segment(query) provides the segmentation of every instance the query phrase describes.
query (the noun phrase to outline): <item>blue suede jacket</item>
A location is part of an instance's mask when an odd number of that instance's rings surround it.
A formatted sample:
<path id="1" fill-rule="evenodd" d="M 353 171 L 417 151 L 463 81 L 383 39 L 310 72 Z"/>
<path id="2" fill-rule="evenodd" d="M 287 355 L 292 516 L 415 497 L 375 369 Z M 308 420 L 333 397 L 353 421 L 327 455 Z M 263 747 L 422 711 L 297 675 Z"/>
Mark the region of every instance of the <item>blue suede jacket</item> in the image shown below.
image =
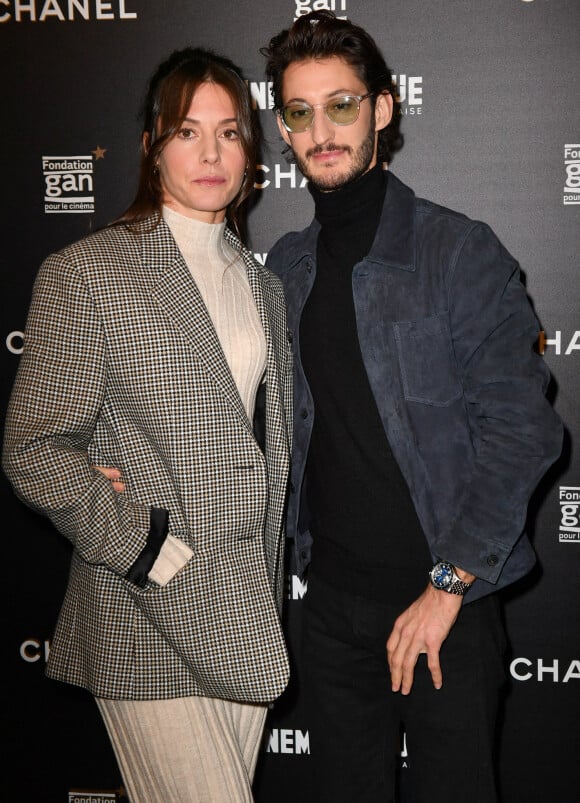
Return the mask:
<path id="1" fill-rule="evenodd" d="M 353 267 L 352 288 L 362 356 L 388 441 L 406 480 L 434 559 L 444 559 L 478 576 L 467 597 L 471 601 L 521 578 L 535 563 L 535 555 L 524 530 L 528 501 L 538 481 L 561 452 L 562 424 L 544 395 L 550 375 L 541 357 L 532 350 L 540 329 L 520 278 L 519 267 L 488 226 L 415 196 L 413 191 L 390 173 L 384 206 L 376 237 L 368 256 Z M 295 359 L 294 444 L 287 532 L 294 539 L 297 569 L 302 575 L 309 562 L 311 541 L 304 492 L 306 463 L 315 410 L 300 358 L 299 330 L 301 314 L 315 279 L 318 224 L 315 220 L 305 231 L 288 233 L 278 241 L 269 254 L 267 266 L 283 279 Z"/>

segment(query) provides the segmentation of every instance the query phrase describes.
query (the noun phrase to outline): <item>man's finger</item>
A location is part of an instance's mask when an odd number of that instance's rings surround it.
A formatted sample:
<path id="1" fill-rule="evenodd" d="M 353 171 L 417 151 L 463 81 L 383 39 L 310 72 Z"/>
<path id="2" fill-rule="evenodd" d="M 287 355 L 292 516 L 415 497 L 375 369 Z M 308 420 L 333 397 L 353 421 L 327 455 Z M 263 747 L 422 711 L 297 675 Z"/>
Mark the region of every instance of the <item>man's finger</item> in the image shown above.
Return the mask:
<path id="1" fill-rule="evenodd" d="M 434 654 L 428 655 L 428 667 L 430 671 L 434 687 L 437 689 L 441 688 L 443 684 L 443 678 L 440 663 L 439 656 L 438 652 Z"/>
<path id="2" fill-rule="evenodd" d="M 414 680 L 414 672 L 418 657 L 416 654 L 415 657 L 405 662 L 403 666 L 403 670 L 401 686 L 400 688 L 401 694 L 405 696 L 409 694 L 412 688 Z"/>

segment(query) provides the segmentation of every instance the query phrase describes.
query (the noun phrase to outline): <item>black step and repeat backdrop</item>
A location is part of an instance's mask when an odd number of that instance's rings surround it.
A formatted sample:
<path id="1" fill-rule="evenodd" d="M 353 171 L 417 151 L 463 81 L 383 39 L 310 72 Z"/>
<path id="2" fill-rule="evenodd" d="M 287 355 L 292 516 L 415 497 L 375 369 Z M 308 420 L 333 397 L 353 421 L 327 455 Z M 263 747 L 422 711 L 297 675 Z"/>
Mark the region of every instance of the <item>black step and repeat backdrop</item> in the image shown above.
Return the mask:
<path id="1" fill-rule="evenodd" d="M 2 320 L 2 403 L 4 411 L 22 348 L 25 317 L 35 272 L 45 255 L 110 221 L 130 202 L 135 187 L 139 132 L 137 112 L 150 71 L 174 48 L 198 44 L 224 52 L 243 67 L 259 110 L 266 140 L 257 180 L 257 201 L 249 223 L 250 246 L 262 263 L 274 241 L 289 228 L 303 228 L 312 215 L 311 199 L 298 172 L 282 155 L 259 50 L 273 34 L 313 8 L 330 8 L 372 31 L 395 73 L 402 104 L 405 144 L 392 169 L 422 195 L 487 221 L 522 264 L 529 293 L 546 334 L 540 347 L 554 377 L 552 396 L 567 429 L 564 454 L 533 497 L 531 527 L 539 561 L 536 572 L 506 595 L 506 615 L 511 641 L 500 767 L 504 803 L 571 803 L 579 799 L 580 633 L 580 469 L 577 446 L 580 441 L 580 293 L 580 4 L 578 0 L 297 0 L 65 0 L 0 0 L 2 234 L 0 256 Z M 0 798 L 7 801 L 109 801 L 125 799 L 120 775 L 92 699 L 83 691 L 45 679 L 43 671 L 68 569 L 69 547 L 48 523 L 19 504 L 2 478 L 4 702 L 5 740 Z M 300 700 L 298 643 L 301 601 L 307 587 L 288 568 L 285 619 L 295 670 L 290 688 L 271 711 L 256 781 L 256 799 L 261 803 L 300 803 L 304 772 L 310 757 L 308 714 Z M 403 743 L 401 759 L 403 777 L 412 760 Z"/>

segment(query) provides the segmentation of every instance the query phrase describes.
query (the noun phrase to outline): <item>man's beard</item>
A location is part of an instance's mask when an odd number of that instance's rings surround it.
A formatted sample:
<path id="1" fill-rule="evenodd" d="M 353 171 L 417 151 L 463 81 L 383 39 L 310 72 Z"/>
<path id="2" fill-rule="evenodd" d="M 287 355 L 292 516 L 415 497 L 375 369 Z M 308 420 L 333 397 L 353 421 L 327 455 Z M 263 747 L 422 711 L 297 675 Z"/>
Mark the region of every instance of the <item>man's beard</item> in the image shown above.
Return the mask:
<path id="1" fill-rule="evenodd" d="M 375 148 L 375 135 L 374 126 L 372 126 L 360 146 L 354 152 L 352 147 L 336 145 L 332 143 L 316 146 L 307 151 L 304 158 L 294 152 L 294 156 L 301 172 L 312 184 L 322 191 L 329 191 L 336 190 L 366 173 L 373 159 Z M 330 152 L 334 150 L 342 150 L 353 155 L 350 166 L 342 169 L 333 167 L 322 168 L 328 172 L 314 175 L 309 172 L 309 157 L 319 153 Z"/>

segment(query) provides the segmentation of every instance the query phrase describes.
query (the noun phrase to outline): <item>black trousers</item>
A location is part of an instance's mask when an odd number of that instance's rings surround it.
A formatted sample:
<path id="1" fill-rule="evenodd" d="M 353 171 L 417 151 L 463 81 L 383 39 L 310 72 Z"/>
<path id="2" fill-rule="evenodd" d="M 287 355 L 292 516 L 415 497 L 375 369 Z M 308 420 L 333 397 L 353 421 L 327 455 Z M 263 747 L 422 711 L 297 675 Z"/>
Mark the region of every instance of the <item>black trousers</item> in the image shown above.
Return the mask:
<path id="1" fill-rule="evenodd" d="M 497 803 L 494 775 L 495 726 L 501 687 L 505 681 L 504 655 L 505 636 L 497 600 L 492 596 L 464 606 L 440 653 L 444 687 L 435 691 L 424 655 L 419 656 L 412 691 L 407 697 L 391 691 L 385 644 L 400 609 L 340 591 L 311 576 L 303 606 L 303 633 L 300 682 L 306 706 L 310 741 L 309 765 L 312 772 L 304 800 L 313 803 L 439 803 L 462 799 L 475 803 Z M 407 756 L 398 787 L 397 777 L 401 762 L 401 732 L 406 734 Z"/>

